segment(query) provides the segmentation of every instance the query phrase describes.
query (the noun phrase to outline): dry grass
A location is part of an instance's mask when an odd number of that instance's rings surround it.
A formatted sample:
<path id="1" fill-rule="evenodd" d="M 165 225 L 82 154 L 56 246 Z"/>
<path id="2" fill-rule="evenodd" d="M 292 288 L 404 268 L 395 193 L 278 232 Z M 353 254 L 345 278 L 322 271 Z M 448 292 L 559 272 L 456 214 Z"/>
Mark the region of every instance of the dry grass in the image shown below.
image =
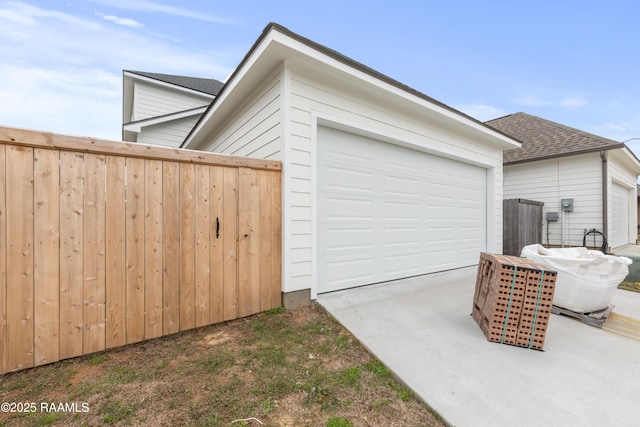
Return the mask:
<path id="1" fill-rule="evenodd" d="M 342 327 L 320 307 L 313 306 L 302 309 L 283 312 L 279 310 L 79 358 L 6 375 L 0 378 L 0 402 L 35 403 L 37 411 L 28 413 L 0 413 L 0 425 L 32 426 L 51 425 L 169 425 L 218 426 L 260 425 L 256 419 L 268 426 L 442 426 L 440 420 L 406 388 L 396 380 L 390 371 L 370 354 Z M 45 412 L 39 406 L 43 403 L 76 403 L 76 412 Z"/>
<path id="2" fill-rule="evenodd" d="M 618 289 L 621 289 L 636 292 L 640 292 L 640 282 L 635 282 L 623 281 L 619 286 L 618 284 Z"/>

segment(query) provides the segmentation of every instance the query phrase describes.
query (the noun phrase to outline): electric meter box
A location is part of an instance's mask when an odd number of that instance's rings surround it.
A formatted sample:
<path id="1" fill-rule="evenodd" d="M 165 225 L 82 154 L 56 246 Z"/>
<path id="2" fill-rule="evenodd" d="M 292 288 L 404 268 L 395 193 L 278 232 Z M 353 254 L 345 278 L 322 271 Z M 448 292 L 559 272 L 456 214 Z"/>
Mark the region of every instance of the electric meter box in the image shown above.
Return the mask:
<path id="1" fill-rule="evenodd" d="M 572 198 L 565 198 L 561 199 L 561 210 L 564 212 L 572 212 L 574 209 L 574 199 Z"/>

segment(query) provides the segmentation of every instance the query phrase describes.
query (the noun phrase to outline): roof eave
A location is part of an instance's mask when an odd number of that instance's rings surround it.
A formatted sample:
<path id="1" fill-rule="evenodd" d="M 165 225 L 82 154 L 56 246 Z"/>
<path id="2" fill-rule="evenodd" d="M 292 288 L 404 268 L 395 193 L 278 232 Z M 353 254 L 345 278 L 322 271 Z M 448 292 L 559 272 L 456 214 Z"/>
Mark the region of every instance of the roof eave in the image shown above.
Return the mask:
<path id="1" fill-rule="evenodd" d="M 207 105 L 190 109 L 158 116 L 151 117 L 123 124 L 123 130 L 134 132 L 140 132 L 143 127 L 155 125 L 201 114 L 206 111 Z"/>
<path id="2" fill-rule="evenodd" d="M 524 163 L 560 158 L 583 154 L 594 153 L 602 151 L 606 151 L 614 149 L 622 149 L 627 147 L 620 146 L 610 145 L 612 146 L 607 146 L 591 148 L 587 149 L 550 155 L 546 156 L 539 156 L 534 158 L 530 158 L 511 161 L 507 161 L 503 162 L 503 165 L 506 166 Z"/>
<path id="3" fill-rule="evenodd" d="M 205 92 L 197 90 L 192 88 L 188 88 L 184 86 L 145 76 L 129 70 L 124 70 L 123 73 L 125 77 L 129 77 L 130 79 L 142 81 L 156 85 L 164 87 L 202 97 L 210 99 L 215 99 L 215 95 Z"/>
<path id="4" fill-rule="evenodd" d="M 365 76 L 372 78 L 389 88 L 393 88 L 403 96 L 412 98 L 414 102 L 419 101 L 450 121 L 463 122 L 476 134 L 488 135 L 491 142 L 503 149 L 519 148 L 521 143 L 508 135 L 495 129 L 488 125 L 399 82 L 328 48 L 292 32 L 286 28 L 274 23 L 266 26 L 261 35 L 232 74 L 225 85 L 195 126 L 187 136 L 180 147 L 187 148 L 201 148 L 208 134 L 207 129 L 207 124 L 218 108 L 222 104 L 230 97 L 235 88 L 239 86 L 243 77 L 260 61 L 272 66 L 296 54 L 312 55 L 325 63 L 332 61 L 335 68 L 340 64 L 350 70 L 352 74 L 359 74 L 361 78 Z M 269 60 L 262 58 L 268 49 L 273 55 Z M 271 72 L 273 68 L 262 71 Z"/>

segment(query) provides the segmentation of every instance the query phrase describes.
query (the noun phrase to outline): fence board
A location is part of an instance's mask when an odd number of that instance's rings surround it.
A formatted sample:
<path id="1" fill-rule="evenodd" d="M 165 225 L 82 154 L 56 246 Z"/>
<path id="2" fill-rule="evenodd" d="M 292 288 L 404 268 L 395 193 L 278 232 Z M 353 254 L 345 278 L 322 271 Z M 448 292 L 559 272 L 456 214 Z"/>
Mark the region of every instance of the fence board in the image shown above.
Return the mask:
<path id="1" fill-rule="evenodd" d="M 84 157 L 84 242 L 83 246 L 84 262 L 84 343 L 83 354 L 105 350 L 105 227 L 105 156 L 86 153 Z"/>
<path id="2" fill-rule="evenodd" d="M 6 280 L 7 271 L 6 256 L 7 256 L 6 225 L 6 145 L 0 145 L 0 374 L 7 372 L 6 360 L 7 350 L 7 285 Z"/>
<path id="3" fill-rule="evenodd" d="M 281 281 L 282 255 L 282 222 L 281 218 L 282 202 L 282 176 L 280 172 L 272 173 L 271 174 L 271 223 L 272 221 L 271 231 L 272 235 L 271 240 L 271 247 L 270 252 L 272 256 L 271 259 L 272 264 L 270 269 L 271 275 L 270 285 L 271 293 L 271 306 L 274 308 L 282 305 L 282 286 Z"/>
<path id="4" fill-rule="evenodd" d="M 162 336 L 163 332 L 163 251 L 162 240 L 163 220 L 162 199 L 163 195 L 162 188 L 163 181 L 162 172 L 162 162 L 157 160 L 145 160 L 145 254 L 144 258 L 145 268 L 145 336 L 146 339 Z"/>
<path id="5" fill-rule="evenodd" d="M 60 157 L 60 329 L 60 358 L 67 358 L 82 355 L 83 351 L 83 220 L 83 154 L 68 152 L 61 152 Z"/>
<path id="6" fill-rule="evenodd" d="M 224 170 L 224 214 L 221 226 L 223 230 L 224 240 L 224 286 L 223 305 L 224 321 L 238 318 L 238 267 L 237 263 L 238 233 L 238 170 L 229 168 Z"/>
<path id="7" fill-rule="evenodd" d="M 194 201 L 195 185 L 195 174 L 194 165 L 188 164 L 180 164 L 180 212 L 181 216 L 180 221 L 181 229 L 180 233 L 181 245 L 180 253 L 181 263 L 180 286 L 180 330 L 191 329 L 195 327 L 195 315 L 194 311 L 195 305 L 194 287 L 195 273 L 194 269 L 195 253 L 195 220 L 194 215 L 195 205 Z"/>
<path id="8" fill-rule="evenodd" d="M 163 257 L 164 261 L 163 274 L 163 334 L 170 334 L 180 331 L 180 296 L 179 292 L 180 286 L 180 218 L 179 163 L 163 162 Z"/>
<path id="9" fill-rule="evenodd" d="M 239 175 L 238 211 L 240 228 L 240 237 L 238 251 L 238 313 L 240 317 L 251 315 L 260 311 L 260 280 L 261 276 L 259 255 L 261 234 L 260 229 L 260 187 L 259 172 L 248 168 L 240 168 Z"/>
<path id="10" fill-rule="evenodd" d="M 196 326 L 203 326 L 210 323 L 210 231 L 210 191 L 209 187 L 210 183 L 209 166 L 205 165 L 195 165 L 196 178 L 195 199 L 195 217 L 196 221 L 195 230 L 196 235 L 195 248 L 195 322 Z"/>
<path id="11" fill-rule="evenodd" d="M 272 264 L 272 225 L 271 216 L 273 207 L 272 206 L 272 175 L 269 171 L 259 171 L 259 182 L 260 190 L 259 194 L 260 202 L 260 248 L 259 252 L 260 272 L 260 296 L 259 300 L 260 306 L 260 311 L 265 311 L 275 307 L 276 302 L 274 298 L 271 284 L 272 276 L 271 272 Z"/>
<path id="12" fill-rule="evenodd" d="M 210 277 L 210 321 L 213 323 L 224 321 L 224 233 L 219 221 L 224 217 L 224 168 L 217 166 L 212 166 L 210 172 L 210 178 L 211 228 L 211 261 L 210 268 L 211 272 Z"/>
<path id="13" fill-rule="evenodd" d="M 281 219 L 281 166 L 280 162 L 245 161 L 241 158 L 160 149 L 147 152 L 145 148 L 123 144 L 123 152 L 103 142 L 0 127 L 0 374 L 213 323 L 229 320 L 280 305 Z"/>
<path id="14" fill-rule="evenodd" d="M 126 293 L 125 310 L 126 314 L 125 331 L 127 344 L 142 341 L 145 335 L 144 302 L 144 287 L 145 283 L 144 270 L 144 243 L 145 185 L 144 178 L 145 160 L 136 158 L 126 158 L 126 219 L 125 223 L 126 231 L 126 260 L 127 264 L 126 277 Z"/>
<path id="15" fill-rule="evenodd" d="M 106 226 L 106 292 L 106 347 L 110 348 L 126 344 L 125 323 L 126 280 L 125 233 L 125 169 L 126 163 L 124 157 L 106 156 L 106 189 L 107 193 L 105 210 Z"/>
<path id="16" fill-rule="evenodd" d="M 183 149 L 178 149 L 159 146 L 144 145 L 117 141 L 109 141 L 92 138 L 64 135 L 21 129 L 4 127 L 0 126 L 0 143 L 7 143 L 17 145 L 77 152 L 87 152 L 146 159 L 166 160 L 186 163 L 216 165 L 234 168 L 239 167 L 250 167 L 255 169 L 282 170 L 281 162 L 277 161 L 226 155 Z"/>
<path id="17" fill-rule="evenodd" d="M 33 270 L 33 149 L 10 146 L 6 152 L 6 200 L 7 216 L 6 220 L 7 258 L 7 272 L 6 295 L 11 297 L 11 301 L 7 303 L 7 370 L 11 371 L 34 366 L 34 330 L 33 313 L 34 305 Z"/>
<path id="18" fill-rule="evenodd" d="M 59 188 L 60 182 L 59 151 L 35 149 L 34 154 L 34 293 L 35 297 L 34 306 L 34 328 L 35 362 L 36 366 L 60 360 L 59 343 L 60 320 L 59 315 L 59 264 L 60 255 L 59 240 Z"/>

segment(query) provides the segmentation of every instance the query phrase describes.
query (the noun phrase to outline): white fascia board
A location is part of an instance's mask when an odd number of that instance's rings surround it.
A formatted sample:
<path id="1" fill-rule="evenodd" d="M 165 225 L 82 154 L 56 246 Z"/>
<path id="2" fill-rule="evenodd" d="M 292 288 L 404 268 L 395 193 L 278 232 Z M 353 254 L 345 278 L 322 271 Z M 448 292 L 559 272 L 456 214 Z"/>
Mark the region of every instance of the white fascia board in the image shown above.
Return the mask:
<path id="1" fill-rule="evenodd" d="M 620 157 L 619 161 L 627 167 L 634 173 L 637 175 L 640 175 L 640 161 L 626 145 L 620 149 L 612 150 L 612 152 L 616 152 L 620 153 Z"/>
<path id="2" fill-rule="evenodd" d="M 129 123 L 123 125 L 123 129 L 126 131 L 136 132 L 140 133 L 142 128 L 158 124 L 180 119 L 197 115 L 202 114 L 206 110 L 207 106 L 203 106 L 195 109 L 192 109 L 151 118 Z"/>

